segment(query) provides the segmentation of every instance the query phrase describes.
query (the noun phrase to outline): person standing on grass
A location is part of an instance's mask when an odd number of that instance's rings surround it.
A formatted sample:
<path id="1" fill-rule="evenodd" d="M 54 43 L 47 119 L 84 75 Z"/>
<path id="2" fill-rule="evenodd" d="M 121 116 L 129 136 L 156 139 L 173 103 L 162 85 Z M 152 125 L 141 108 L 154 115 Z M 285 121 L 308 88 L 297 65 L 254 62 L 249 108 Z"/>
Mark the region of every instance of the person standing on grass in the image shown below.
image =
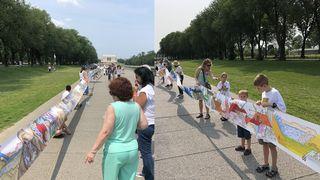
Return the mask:
<path id="1" fill-rule="evenodd" d="M 214 80 L 219 80 L 213 74 L 211 70 L 212 62 L 211 60 L 207 58 L 202 62 L 201 66 L 198 67 L 195 72 L 195 77 L 196 85 L 199 86 L 203 86 L 209 89 L 211 89 L 211 86 L 208 81 L 208 77 L 209 77 Z M 198 116 L 195 117 L 197 118 L 202 118 L 203 116 L 203 101 L 201 98 L 199 101 L 199 108 L 200 112 Z M 205 115 L 204 119 L 210 119 L 209 110 L 209 108 L 208 107 L 204 107 L 206 108 L 206 117 Z"/>
<path id="2" fill-rule="evenodd" d="M 129 80 L 123 77 L 119 77 L 109 83 L 110 94 L 115 101 L 109 105 L 105 113 L 104 120 L 102 127 L 91 150 L 86 154 L 85 162 L 90 164 L 94 162 L 94 159 L 99 149 L 104 145 L 102 164 L 103 180 L 135 180 L 137 170 L 139 161 L 138 152 L 138 144 L 135 136 L 135 132 L 137 129 L 144 129 L 148 127 L 146 118 L 139 104 L 131 100 L 133 95 L 133 89 Z"/>
<path id="3" fill-rule="evenodd" d="M 260 105 L 264 107 L 269 107 L 282 112 L 286 112 L 286 106 L 282 97 L 280 93 L 277 89 L 271 87 L 268 82 L 268 77 L 263 74 L 258 74 L 255 78 L 253 83 L 256 88 L 259 92 L 260 93 L 262 93 L 262 100 L 256 102 L 257 105 Z M 263 145 L 264 164 L 257 167 L 256 171 L 259 173 L 266 171 L 266 176 L 271 178 L 277 175 L 278 174 L 277 161 L 277 150 L 276 145 L 270 142 L 266 139 L 258 139 L 259 144 Z M 271 152 L 272 165 L 270 168 L 269 165 L 269 149 Z"/>
<path id="4" fill-rule="evenodd" d="M 143 67 L 137 67 L 134 71 L 136 77 L 136 81 L 140 87 L 137 92 L 137 96 L 133 99 L 143 108 L 143 110 L 148 122 L 148 128 L 138 131 L 138 139 L 139 149 L 142 157 L 143 163 L 143 169 L 139 176 L 143 176 L 147 180 L 154 180 L 154 160 L 152 154 L 152 138 L 154 133 L 155 115 L 155 109 L 154 94 L 155 96 L 154 87 L 154 76 L 149 66 L 145 66 Z"/>

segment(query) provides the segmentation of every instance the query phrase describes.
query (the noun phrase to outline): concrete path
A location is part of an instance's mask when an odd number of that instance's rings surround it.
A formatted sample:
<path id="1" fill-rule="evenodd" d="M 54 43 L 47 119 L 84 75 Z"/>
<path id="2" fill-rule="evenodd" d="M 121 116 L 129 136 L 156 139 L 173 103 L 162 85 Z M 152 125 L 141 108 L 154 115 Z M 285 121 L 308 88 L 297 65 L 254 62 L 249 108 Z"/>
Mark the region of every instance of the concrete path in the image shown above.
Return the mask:
<path id="1" fill-rule="evenodd" d="M 240 144 L 240 140 L 237 136 L 236 126 L 228 122 L 221 122 L 217 113 L 211 113 L 211 119 L 207 120 L 194 118 L 198 115 L 198 102 L 185 95 L 183 100 L 175 100 L 178 90 L 175 85 L 171 91 L 161 86 L 156 86 L 156 129 L 155 140 L 156 172 L 155 176 L 157 180 L 180 179 L 195 179 L 199 180 L 220 179 L 267 179 L 265 175 L 256 173 L 255 169 L 259 163 L 263 162 L 262 146 L 258 144 L 256 139 L 253 137 L 252 151 L 254 155 L 244 156 L 233 149 Z M 280 150 L 279 154 L 278 166 L 280 174 L 276 179 L 320 179 L 320 175 L 310 169 Z M 194 85 L 194 79 L 186 76 L 184 85 Z M 158 78 L 155 79 L 157 85 L 159 81 Z"/>
<path id="2" fill-rule="evenodd" d="M 211 120 L 196 119 L 198 108 L 197 102 L 185 95 L 184 100 L 179 100 L 175 99 L 178 91 L 175 87 L 170 91 L 161 86 L 156 86 L 156 130 L 154 138 L 155 144 L 155 180 L 182 179 L 195 179 L 199 180 L 222 179 L 266 179 L 265 175 L 255 173 L 255 168 L 263 159 L 262 152 L 262 148 L 254 137 L 252 147 L 253 155 L 245 157 L 240 153 L 234 151 L 234 148 L 238 145 L 240 141 L 236 136 L 236 127 L 229 122 L 220 122 L 218 113 L 211 113 Z M 101 161 L 102 155 L 100 150 L 93 165 L 84 164 L 84 160 L 86 153 L 92 146 L 102 124 L 102 117 L 107 106 L 113 101 L 108 94 L 106 77 L 103 77 L 98 81 L 89 85 L 94 88 L 93 96 L 84 98 L 82 102 L 83 106 L 78 110 L 69 115 L 68 119 L 69 127 L 73 131 L 72 135 L 59 139 L 52 139 L 48 146 L 22 178 L 24 180 L 46 179 L 73 180 L 95 180 L 102 179 L 101 170 Z M 275 179 L 320 179 L 320 175 L 306 167 L 296 160 L 290 157 L 285 153 L 279 150 L 279 163 L 278 163 L 280 175 Z M 40 107 L 19 123 L 0 134 L 0 139 L 7 137 L 10 133 L 19 129 L 48 109 L 59 101 L 60 94 L 55 97 Z M 134 75 L 132 71 L 126 70 L 125 75 L 133 82 Z M 193 85 L 193 79 L 189 77 L 185 77 L 185 85 Z M 138 167 L 141 171 L 141 160 Z"/>
<path id="3" fill-rule="evenodd" d="M 103 116 L 107 107 L 112 101 L 112 99 L 108 92 L 108 81 L 104 75 L 101 79 L 94 83 L 90 83 L 90 87 L 94 87 L 93 96 L 90 97 L 86 96 L 83 99 L 81 108 L 69 115 L 68 119 L 69 127 L 72 131 L 72 135 L 57 139 L 53 138 L 48 145 L 35 162 L 22 178 L 22 180 L 48 179 L 67 180 L 98 180 L 102 179 L 101 165 L 102 161 L 102 149 L 97 153 L 94 164 L 89 165 L 84 163 L 85 155 L 91 148 L 99 132 L 103 122 Z M 130 81 L 134 82 L 134 76 L 132 71 L 127 70 L 124 75 L 126 77 L 130 79 Z M 140 171 L 142 162 L 139 163 L 139 164 Z"/>

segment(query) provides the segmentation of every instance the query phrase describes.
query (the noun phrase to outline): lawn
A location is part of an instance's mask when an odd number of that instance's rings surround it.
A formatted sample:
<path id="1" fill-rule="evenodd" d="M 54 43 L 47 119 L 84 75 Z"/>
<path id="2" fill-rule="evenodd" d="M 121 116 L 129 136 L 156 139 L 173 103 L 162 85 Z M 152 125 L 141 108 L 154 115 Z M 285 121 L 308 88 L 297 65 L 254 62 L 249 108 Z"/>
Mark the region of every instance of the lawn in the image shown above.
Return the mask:
<path id="1" fill-rule="evenodd" d="M 241 89 L 247 89 L 249 92 L 249 99 L 258 100 L 261 96 L 253 86 L 253 78 L 259 73 L 265 73 L 269 78 L 269 84 L 279 90 L 282 95 L 287 106 L 287 113 L 314 123 L 320 124 L 320 61 L 228 61 L 214 60 L 212 70 L 216 77 L 223 72 L 227 72 L 229 76 L 228 79 L 231 85 L 231 92 L 237 92 Z M 195 69 L 201 64 L 201 60 L 190 60 L 186 61 L 180 61 L 185 73 L 186 74 L 193 77 Z M 217 85 L 217 82 L 212 83 Z"/>
<path id="2" fill-rule="evenodd" d="M 73 66 L 59 66 L 56 71 L 51 73 L 47 72 L 47 67 L 0 67 L 0 130 L 1 130 L 12 125 L 34 110 L 39 106 L 53 97 L 63 90 L 67 84 L 72 84 L 79 79 L 78 70 L 79 72 L 79 67 Z"/>

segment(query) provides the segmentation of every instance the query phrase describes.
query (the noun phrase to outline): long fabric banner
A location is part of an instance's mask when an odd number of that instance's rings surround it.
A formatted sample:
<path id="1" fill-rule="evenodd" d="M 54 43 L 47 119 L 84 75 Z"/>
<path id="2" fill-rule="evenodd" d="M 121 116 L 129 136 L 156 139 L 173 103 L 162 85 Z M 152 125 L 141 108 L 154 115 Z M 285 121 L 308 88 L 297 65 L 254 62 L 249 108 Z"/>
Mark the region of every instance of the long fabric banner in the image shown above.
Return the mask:
<path id="1" fill-rule="evenodd" d="M 26 127 L 18 131 L 17 134 L 12 137 L 5 142 L 0 145 L 0 179 L 19 179 L 27 170 L 39 155 L 43 151 L 50 139 L 54 136 L 57 129 L 64 122 L 67 115 L 72 112 L 81 99 L 82 96 L 87 87 L 87 83 L 85 81 L 81 81 L 71 92 L 68 96 L 67 96 L 58 104 L 50 109 L 39 117 Z M 99 71 L 94 70 L 91 74 L 93 75 Z"/>
<path id="2" fill-rule="evenodd" d="M 244 128 L 256 135 L 257 138 L 274 144 L 282 150 L 320 174 L 320 126 L 282 112 L 260 106 L 253 103 L 230 98 L 222 94 L 214 87 L 210 90 L 202 86 L 187 87 L 180 84 L 179 74 L 174 76 L 167 74 L 170 79 L 176 80 L 177 85 L 183 89 L 183 91 L 191 97 L 197 100 L 202 99 L 211 111 L 217 111 L 225 117 L 228 117 L 231 122 Z"/>

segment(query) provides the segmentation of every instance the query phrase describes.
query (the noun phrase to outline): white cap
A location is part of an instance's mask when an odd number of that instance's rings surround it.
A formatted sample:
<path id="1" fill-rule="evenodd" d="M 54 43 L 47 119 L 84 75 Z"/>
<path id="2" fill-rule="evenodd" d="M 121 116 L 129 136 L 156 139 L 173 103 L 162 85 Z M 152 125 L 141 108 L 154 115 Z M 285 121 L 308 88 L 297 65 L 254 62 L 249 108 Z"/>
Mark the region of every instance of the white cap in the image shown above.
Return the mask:
<path id="1" fill-rule="evenodd" d="M 145 64 L 141 66 L 144 67 L 145 67 L 149 69 L 150 71 L 151 69 L 151 67 L 149 65 Z"/>

